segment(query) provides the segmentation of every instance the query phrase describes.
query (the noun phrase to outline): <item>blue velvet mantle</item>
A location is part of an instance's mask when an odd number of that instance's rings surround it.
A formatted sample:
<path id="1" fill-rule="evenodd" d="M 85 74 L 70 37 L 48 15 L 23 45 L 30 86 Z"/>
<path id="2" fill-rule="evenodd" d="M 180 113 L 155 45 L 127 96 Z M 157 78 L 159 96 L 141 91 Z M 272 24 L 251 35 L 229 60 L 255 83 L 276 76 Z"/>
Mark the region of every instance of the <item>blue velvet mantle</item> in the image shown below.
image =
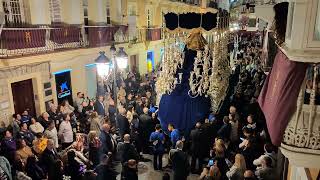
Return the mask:
<path id="1" fill-rule="evenodd" d="M 190 91 L 189 82 L 190 73 L 193 69 L 194 59 L 196 56 L 196 51 L 190 50 L 185 47 L 185 59 L 184 64 L 182 69 L 177 69 L 177 74 L 181 72 L 183 73 L 182 82 L 176 86 L 176 87 L 170 95 L 166 94 L 162 95 L 159 105 L 159 112 L 158 116 L 162 126 L 165 130 L 169 123 L 171 123 L 178 129 L 186 132 L 193 128 L 197 121 L 202 120 L 207 117 L 210 112 L 210 99 L 203 96 L 200 96 L 196 98 L 191 98 L 188 94 L 189 89 Z"/>

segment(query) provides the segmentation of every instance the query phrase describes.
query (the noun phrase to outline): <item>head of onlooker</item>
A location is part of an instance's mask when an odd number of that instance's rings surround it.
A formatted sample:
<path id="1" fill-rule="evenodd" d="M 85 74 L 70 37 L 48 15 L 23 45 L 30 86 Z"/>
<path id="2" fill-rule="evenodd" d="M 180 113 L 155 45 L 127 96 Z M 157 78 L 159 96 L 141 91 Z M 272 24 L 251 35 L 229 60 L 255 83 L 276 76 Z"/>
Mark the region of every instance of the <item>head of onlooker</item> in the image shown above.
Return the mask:
<path id="1" fill-rule="evenodd" d="M 184 142 L 180 140 L 176 142 L 176 149 L 182 150 L 184 145 L 183 143 Z"/>
<path id="2" fill-rule="evenodd" d="M 175 129 L 173 124 L 169 123 L 168 126 L 168 131 L 171 132 Z"/>
<path id="3" fill-rule="evenodd" d="M 69 114 L 63 114 L 63 120 L 66 121 L 70 121 L 70 119 L 71 119 Z"/>
<path id="4" fill-rule="evenodd" d="M 102 129 L 105 133 L 109 133 L 110 129 L 110 125 L 106 123 L 102 125 Z"/>
<path id="5" fill-rule="evenodd" d="M 236 166 L 239 170 L 240 168 L 241 173 L 244 173 L 246 169 L 246 164 L 244 156 L 241 154 L 236 154 L 235 159 L 234 166 Z"/>
<path id="6" fill-rule="evenodd" d="M 244 179 L 247 180 L 256 180 L 255 176 L 253 171 L 249 170 L 246 170 L 244 173 Z"/>
<path id="7" fill-rule="evenodd" d="M 209 172 L 209 177 L 213 180 L 220 180 L 221 178 L 221 173 L 219 169 L 216 165 L 212 166 L 211 165 Z"/>
<path id="8" fill-rule="evenodd" d="M 161 125 L 160 124 L 156 124 L 155 129 L 158 133 L 159 132 L 161 131 Z"/>
<path id="9" fill-rule="evenodd" d="M 147 107 L 144 107 L 143 109 L 143 113 L 146 114 L 148 114 L 149 110 Z"/>
<path id="10" fill-rule="evenodd" d="M 123 139 L 124 141 L 124 143 L 130 143 L 130 135 L 129 134 L 125 134 Z"/>
<path id="11" fill-rule="evenodd" d="M 102 102 L 103 104 L 104 98 L 103 96 L 99 96 L 98 99 L 98 100 L 101 104 Z"/>

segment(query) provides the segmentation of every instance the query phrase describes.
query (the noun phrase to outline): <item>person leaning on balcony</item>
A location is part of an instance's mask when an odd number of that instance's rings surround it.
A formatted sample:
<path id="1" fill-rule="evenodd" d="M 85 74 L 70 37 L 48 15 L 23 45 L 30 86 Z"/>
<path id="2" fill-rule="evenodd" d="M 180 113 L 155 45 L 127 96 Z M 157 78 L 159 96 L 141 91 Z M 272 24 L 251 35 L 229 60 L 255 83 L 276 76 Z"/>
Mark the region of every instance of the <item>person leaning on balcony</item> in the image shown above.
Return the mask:
<path id="1" fill-rule="evenodd" d="M 261 163 L 261 169 L 259 169 L 255 171 L 255 174 L 259 180 L 272 180 L 276 179 L 276 173 L 274 169 L 272 167 L 272 161 L 270 157 L 264 157 Z"/>

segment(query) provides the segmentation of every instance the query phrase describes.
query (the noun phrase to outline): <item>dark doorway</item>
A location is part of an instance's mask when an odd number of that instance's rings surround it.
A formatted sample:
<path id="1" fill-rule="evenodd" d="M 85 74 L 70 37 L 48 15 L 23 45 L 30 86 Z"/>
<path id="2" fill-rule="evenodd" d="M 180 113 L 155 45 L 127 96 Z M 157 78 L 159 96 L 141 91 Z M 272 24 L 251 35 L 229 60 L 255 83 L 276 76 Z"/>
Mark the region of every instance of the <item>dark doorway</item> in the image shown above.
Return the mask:
<path id="1" fill-rule="evenodd" d="M 29 109 L 29 115 L 34 116 L 36 115 L 35 105 L 33 89 L 32 79 L 30 79 L 26 80 L 17 82 L 11 84 L 13 99 L 15 113 L 23 113 L 24 110 Z"/>

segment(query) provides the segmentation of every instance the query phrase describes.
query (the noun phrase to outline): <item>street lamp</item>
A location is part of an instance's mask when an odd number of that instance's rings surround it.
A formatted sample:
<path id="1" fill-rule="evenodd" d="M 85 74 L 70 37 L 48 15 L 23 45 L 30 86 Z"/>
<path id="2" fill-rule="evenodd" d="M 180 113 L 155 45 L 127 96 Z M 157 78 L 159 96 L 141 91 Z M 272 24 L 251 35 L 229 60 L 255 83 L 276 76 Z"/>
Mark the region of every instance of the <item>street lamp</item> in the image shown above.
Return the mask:
<path id="1" fill-rule="evenodd" d="M 118 68 L 123 69 L 127 68 L 128 62 L 128 56 L 125 51 L 123 47 L 119 47 L 119 49 L 117 53 L 116 48 L 113 43 L 110 48 L 110 51 L 112 55 L 112 59 L 111 60 L 106 56 L 104 51 L 100 52 L 100 53 L 99 57 L 95 60 L 95 62 L 97 66 L 97 72 L 99 76 L 103 79 L 110 74 L 109 73 L 109 72 L 112 67 L 113 69 L 113 93 L 114 97 L 113 97 L 116 109 L 116 116 L 118 111 L 117 106 L 117 79 L 116 77 Z M 113 66 L 110 65 L 112 64 Z"/>

